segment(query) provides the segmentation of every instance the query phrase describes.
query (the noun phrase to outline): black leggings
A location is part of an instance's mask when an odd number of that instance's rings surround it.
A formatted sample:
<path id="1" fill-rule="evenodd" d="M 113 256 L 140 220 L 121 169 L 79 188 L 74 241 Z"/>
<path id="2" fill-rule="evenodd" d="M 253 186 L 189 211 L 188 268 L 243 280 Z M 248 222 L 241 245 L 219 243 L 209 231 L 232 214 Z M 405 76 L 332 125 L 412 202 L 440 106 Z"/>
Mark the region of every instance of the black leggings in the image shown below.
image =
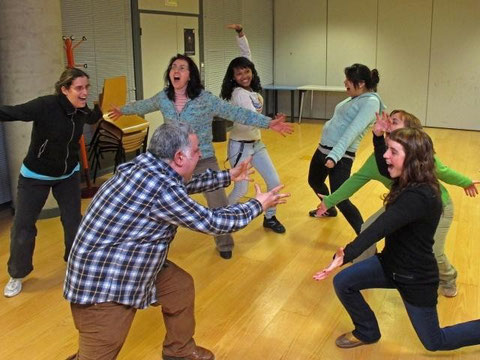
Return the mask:
<path id="1" fill-rule="evenodd" d="M 328 175 L 329 179 L 330 187 L 332 193 L 335 191 L 350 177 L 353 160 L 349 158 L 341 158 L 332 169 L 325 167 L 326 156 L 317 149 L 314 154 L 311 160 L 308 177 L 308 181 L 315 194 L 329 195 L 329 190 L 325 182 Z M 359 234 L 363 223 L 363 219 L 358 209 L 347 199 L 337 204 L 337 206 L 356 233 Z"/>

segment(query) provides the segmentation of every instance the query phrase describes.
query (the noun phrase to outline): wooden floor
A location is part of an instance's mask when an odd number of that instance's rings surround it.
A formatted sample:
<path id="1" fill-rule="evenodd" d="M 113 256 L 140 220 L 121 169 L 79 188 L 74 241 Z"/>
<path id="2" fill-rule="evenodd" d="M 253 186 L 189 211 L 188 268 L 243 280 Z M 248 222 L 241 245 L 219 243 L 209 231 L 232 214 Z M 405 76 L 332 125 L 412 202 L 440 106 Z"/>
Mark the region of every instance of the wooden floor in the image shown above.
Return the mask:
<path id="1" fill-rule="evenodd" d="M 323 122 L 305 120 L 300 126 L 295 125 L 295 135 L 285 138 L 268 131 L 263 131 L 263 137 L 287 191 L 293 194 L 287 204 L 279 208 L 277 216 L 287 228 L 287 234 L 279 235 L 263 229 L 261 217 L 234 236 L 236 243 L 232 259 L 227 261 L 218 257 L 211 237 L 180 228 L 168 257 L 192 274 L 196 284 L 196 343 L 213 350 L 218 360 L 335 359 L 480 359 L 480 346 L 449 352 L 429 353 L 423 348 L 410 324 L 398 293 L 393 290 L 365 290 L 365 295 L 378 318 L 383 338 L 376 344 L 349 350 L 337 349 L 334 343 L 336 337 L 352 328 L 351 321 L 334 294 L 331 278 L 319 283 L 312 280 L 312 274 L 328 264 L 336 248 L 352 240 L 355 234 L 344 218 L 312 219 L 306 215 L 318 202 L 307 183 L 309 161 L 317 145 Z M 39 220 L 34 272 L 25 279 L 23 292 L 10 300 L 0 296 L 0 359 L 16 360 L 33 359 L 63 359 L 76 351 L 77 339 L 68 303 L 61 297 L 65 266 L 62 260 L 62 230 L 58 219 Z M 447 185 L 455 205 L 455 219 L 448 236 L 447 254 L 459 273 L 458 279 L 459 295 L 454 299 L 439 298 L 438 310 L 442 327 L 480 317 L 480 220 L 480 199 L 467 198 L 461 189 Z M 474 178 L 479 178 L 480 132 L 427 129 L 434 141 L 438 155 L 443 162 Z M 165 332 L 161 314 L 157 307 L 138 312 L 119 359 L 161 359 L 162 340 Z M 352 198 L 365 218 L 381 207 L 380 196 L 386 191 L 381 184 L 371 182 Z M 0 264 L 6 264 L 8 256 L 10 217 L 0 218 Z M 360 148 L 353 170 L 358 168 L 372 151 L 371 138 L 368 134 Z M 226 143 L 216 144 L 218 159 L 224 160 Z M 0 275 L 1 289 L 9 278 L 5 270 Z"/>

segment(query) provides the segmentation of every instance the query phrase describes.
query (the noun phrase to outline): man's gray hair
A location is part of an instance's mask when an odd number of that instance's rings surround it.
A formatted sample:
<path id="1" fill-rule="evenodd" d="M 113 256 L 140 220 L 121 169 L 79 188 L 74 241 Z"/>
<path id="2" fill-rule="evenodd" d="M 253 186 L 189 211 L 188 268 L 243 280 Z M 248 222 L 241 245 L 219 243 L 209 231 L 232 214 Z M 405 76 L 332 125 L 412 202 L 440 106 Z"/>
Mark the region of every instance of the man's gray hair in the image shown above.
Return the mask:
<path id="1" fill-rule="evenodd" d="M 173 160 L 175 153 L 180 150 L 187 150 L 190 146 L 189 135 L 194 134 L 192 127 L 186 123 L 173 121 L 175 122 L 164 123 L 156 129 L 150 141 L 148 151 L 160 159 L 167 161 Z"/>

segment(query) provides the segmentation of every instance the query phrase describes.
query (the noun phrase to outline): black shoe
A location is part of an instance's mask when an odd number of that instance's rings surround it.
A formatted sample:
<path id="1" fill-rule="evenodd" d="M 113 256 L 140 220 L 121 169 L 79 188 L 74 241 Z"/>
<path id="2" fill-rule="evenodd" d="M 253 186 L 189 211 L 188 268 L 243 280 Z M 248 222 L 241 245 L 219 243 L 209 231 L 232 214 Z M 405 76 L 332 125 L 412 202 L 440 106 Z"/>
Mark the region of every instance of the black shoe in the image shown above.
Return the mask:
<path id="1" fill-rule="evenodd" d="M 276 233 L 285 233 L 286 231 L 285 227 L 277 220 L 276 216 L 271 217 L 273 218 L 268 219 L 264 216 L 263 226 L 272 230 Z"/>
<path id="2" fill-rule="evenodd" d="M 224 259 L 230 259 L 232 256 L 232 252 L 231 250 L 229 251 L 219 251 L 220 257 L 222 257 Z"/>
<path id="3" fill-rule="evenodd" d="M 317 209 L 312 209 L 314 210 L 309 211 L 309 216 L 312 217 L 316 218 L 327 217 L 336 217 L 337 215 L 337 210 L 333 207 L 329 209 L 322 215 L 321 216 L 317 216 Z"/>

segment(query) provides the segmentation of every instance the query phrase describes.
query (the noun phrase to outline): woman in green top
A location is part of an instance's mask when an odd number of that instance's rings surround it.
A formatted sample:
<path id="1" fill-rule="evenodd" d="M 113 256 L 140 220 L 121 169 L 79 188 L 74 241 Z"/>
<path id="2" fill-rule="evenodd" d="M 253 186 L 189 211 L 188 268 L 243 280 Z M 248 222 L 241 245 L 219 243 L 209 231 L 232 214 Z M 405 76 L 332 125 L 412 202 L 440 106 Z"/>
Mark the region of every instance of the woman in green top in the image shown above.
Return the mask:
<path id="1" fill-rule="evenodd" d="M 444 207 L 441 218 L 434 236 L 435 243 L 433 248 L 439 269 L 440 281 L 440 291 L 444 296 L 453 297 L 457 294 L 456 280 L 457 270 L 452 266 L 444 252 L 446 237 L 453 220 L 453 205 L 446 188 L 440 182 L 441 196 Z M 328 196 L 324 196 L 322 202 L 317 209 L 320 214 L 351 196 L 362 187 L 371 180 L 377 180 L 383 183 L 389 189 L 391 185 L 391 180 L 381 175 L 376 164 L 373 152 L 359 170 L 354 174 L 333 193 Z M 381 118 L 377 115 L 377 123 L 374 129 L 374 136 L 383 136 L 382 126 L 387 133 L 396 129 L 406 127 L 422 128 L 421 122 L 413 115 L 403 110 L 393 110 L 390 115 L 383 114 Z M 475 197 L 478 193 L 475 185 L 479 183 L 447 167 L 435 155 L 436 173 L 438 179 L 445 183 L 462 187 L 467 196 Z M 385 211 L 383 207 L 372 215 L 362 226 L 362 231 L 371 224 Z M 354 261 L 358 262 L 367 258 L 377 252 L 374 244 Z"/>

